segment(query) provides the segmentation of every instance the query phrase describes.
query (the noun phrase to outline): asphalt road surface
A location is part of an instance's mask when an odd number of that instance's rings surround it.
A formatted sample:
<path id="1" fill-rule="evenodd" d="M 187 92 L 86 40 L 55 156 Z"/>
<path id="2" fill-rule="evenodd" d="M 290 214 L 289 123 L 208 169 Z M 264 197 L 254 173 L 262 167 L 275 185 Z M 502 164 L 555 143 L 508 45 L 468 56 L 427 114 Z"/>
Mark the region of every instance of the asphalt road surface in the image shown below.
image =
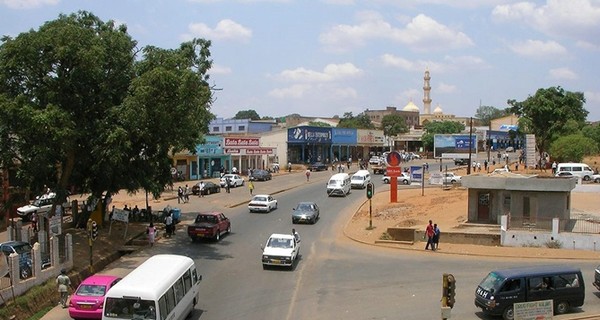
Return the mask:
<path id="1" fill-rule="evenodd" d="M 188 255 L 194 259 L 203 278 L 199 303 L 190 319 L 440 319 L 442 273 L 452 273 L 457 280 L 456 304 L 452 312 L 453 319 L 493 319 L 482 314 L 473 304 L 475 287 L 489 271 L 498 268 L 527 265 L 558 264 L 578 266 L 584 272 L 586 287 L 586 302 L 582 308 L 554 319 L 567 319 L 591 313 L 600 313 L 599 297 L 592 285 L 595 262 L 520 259 L 512 260 L 475 257 L 438 255 L 430 251 L 419 253 L 362 245 L 341 236 L 343 226 L 365 196 L 364 190 L 355 190 L 347 197 L 326 197 L 325 184 L 332 172 L 312 172 L 311 183 L 274 195 L 279 202 L 278 209 L 268 213 L 250 213 L 245 205 L 226 209 L 206 203 L 196 211 L 221 210 L 232 220 L 232 234 L 223 237 L 219 243 L 207 242 L 192 243 L 183 233 L 161 243 L 160 251 Z M 300 259 L 292 269 L 262 268 L 260 247 L 271 233 L 288 233 L 295 227 L 302 239 Z M 321 219 L 314 225 L 291 225 L 291 208 L 299 201 L 316 201 L 321 209 Z M 299 179 L 298 175 L 283 177 L 263 183 L 270 184 L 283 183 L 281 179 Z M 377 188 L 387 188 L 380 185 L 380 176 L 376 174 L 373 178 Z M 190 220 L 196 214 L 193 209 L 183 215 Z"/>

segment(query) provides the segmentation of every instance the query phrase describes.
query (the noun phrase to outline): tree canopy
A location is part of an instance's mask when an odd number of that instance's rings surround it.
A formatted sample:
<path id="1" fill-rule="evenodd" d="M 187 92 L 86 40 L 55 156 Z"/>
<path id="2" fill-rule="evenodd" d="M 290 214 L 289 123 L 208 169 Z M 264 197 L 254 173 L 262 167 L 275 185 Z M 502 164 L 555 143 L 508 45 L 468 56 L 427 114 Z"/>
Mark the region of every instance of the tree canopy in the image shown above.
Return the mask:
<path id="1" fill-rule="evenodd" d="M 585 102 L 584 94 L 581 92 L 569 92 L 560 87 L 551 87 L 546 89 L 538 89 L 534 96 L 529 96 L 525 101 L 508 100 L 508 104 L 511 106 L 508 111 L 515 114 L 520 117 L 519 122 L 520 129 L 525 133 L 531 133 L 535 135 L 538 152 L 541 154 L 547 151 L 551 142 L 556 135 L 564 131 L 568 122 L 572 119 L 580 128 L 584 125 L 588 112 L 583 106 Z"/>
<path id="2" fill-rule="evenodd" d="M 237 112 L 233 119 L 245 119 L 256 120 L 260 120 L 261 118 L 257 112 L 254 110 L 251 109 L 247 110 L 241 110 Z"/>
<path id="3" fill-rule="evenodd" d="M 73 14 L 59 16 L 56 20 L 47 22 L 38 29 L 20 34 L 14 38 L 4 37 L 0 46 L 0 150 L 2 166 L 14 168 L 30 189 L 36 192 L 46 185 L 63 195 L 69 186 L 78 186 L 82 192 L 90 192 L 99 199 L 106 191 L 109 195 L 124 188 L 133 193 L 141 187 L 156 194 L 170 181 L 171 153 L 183 150 L 195 151 L 197 144 L 202 142 L 210 120 L 215 117 L 210 113 L 211 95 L 207 73 L 211 66 L 209 41 L 195 39 L 184 43 L 177 49 L 162 49 L 150 46 L 142 49 L 143 56 L 137 58 L 136 42 L 129 36 L 124 25 L 116 26 L 113 21 L 104 22 L 91 13 L 83 11 Z"/>
<path id="4" fill-rule="evenodd" d="M 502 110 L 492 106 L 479 106 L 475 113 L 475 117 L 481 120 L 481 125 L 485 126 L 489 126 L 491 122 L 491 120 L 499 118 L 507 115 L 508 113 L 504 110 Z"/>
<path id="5" fill-rule="evenodd" d="M 383 130 L 384 135 L 389 137 L 399 135 L 397 134 L 405 133 L 409 131 L 407 126 L 403 117 L 398 114 L 389 114 L 383 116 L 382 119 L 380 129 Z"/>
<path id="6" fill-rule="evenodd" d="M 598 154 L 599 149 L 594 140 L 578 133 L 560 137 L 551 143 L 550 150 L 550 154 L 557 160 L 561 162 L 581 162 L 585 156 Z"/>
<path id="7" fill-rule="evenodd" d="M 375 127 L 371 122 L 370 118 L 366 114 L 362 113 L 356 116 L 353 116 L 352 112 L 346 112 L 340 120 L 337 126 L 339 128 L 344 128 L 367 129 L 374 129 Z"/>
<path id="8" fill-rule="evenodd" d="M 435 134 L 455 134 L 463 132 L 465 130 L 465 126 L 462 123 L 453 121 L 443 121 L 439 122 L 436 121 L 427 123 L 424 127 L 425 132 L 422 137 L 423 146 L 425 150 L 432 151 L 434 146 L 434 138 Z"/>

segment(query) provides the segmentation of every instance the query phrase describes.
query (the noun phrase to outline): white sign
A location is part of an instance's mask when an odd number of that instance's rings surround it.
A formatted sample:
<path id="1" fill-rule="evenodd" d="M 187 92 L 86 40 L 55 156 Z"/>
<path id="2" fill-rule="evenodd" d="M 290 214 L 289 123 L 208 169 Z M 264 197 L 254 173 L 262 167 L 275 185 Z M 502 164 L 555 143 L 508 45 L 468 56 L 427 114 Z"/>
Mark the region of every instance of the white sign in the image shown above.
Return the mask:
<path id="1" fill-rule="evenodd" d="M 123 209 L 117 209 L 115 208 L 112 216 L 112 220 L 126 222 L 124 223 L 128 223 L 129 213 L 129 211 L 121 210 Z"/>
<path id="2" fill-rule="evenodd" d="M 443 175 L 440 173 L 431 173 L 430 176 L 429 180 L 429 184 L 438 185 L 442 185 L 443 183 Z"/>
<path id="3" fill-rule="evenodd" d="M 543 300 L 539 301 L 518 303 L 514 303 L 513 307 L 514 309 L 514 320 L 551 320 L 553 316 L 553 300 Z"/>
<path id="4" fill-rule="evenodd" d="M 56 235 L 60 235 L 62 232 L 61 228 L 62 218 L 61 216 L 56 215 L 49 219 L 49 229 L 51 234 Z"/>
<path id="5" fill-rule="evenodd" d="M 467 159 L 469 158 L 469 154 L 467 153 L 442 153 L 441 157 L 444 159 Z M 473 160 L 477 158 L 477 154 L 473 153 L 472 152 L 471 157 Z"/>

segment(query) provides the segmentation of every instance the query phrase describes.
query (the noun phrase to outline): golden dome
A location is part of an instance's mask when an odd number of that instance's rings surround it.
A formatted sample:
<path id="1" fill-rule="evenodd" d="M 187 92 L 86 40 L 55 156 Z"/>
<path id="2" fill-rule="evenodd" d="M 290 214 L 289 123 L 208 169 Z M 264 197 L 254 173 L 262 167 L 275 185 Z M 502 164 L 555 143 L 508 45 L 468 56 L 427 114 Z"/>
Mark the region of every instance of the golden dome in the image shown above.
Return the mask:
<path id="1" fill-rule="evenodd" d="M 443 114 L 443 111 L 439 105 L 434 109 L 433 113 L 436 114 Z"/>
<path id="2" fill-rule="evenodd" d="M 403 109 L 403 111 L 420 112 L 420 110 L 411 100 Z"/>

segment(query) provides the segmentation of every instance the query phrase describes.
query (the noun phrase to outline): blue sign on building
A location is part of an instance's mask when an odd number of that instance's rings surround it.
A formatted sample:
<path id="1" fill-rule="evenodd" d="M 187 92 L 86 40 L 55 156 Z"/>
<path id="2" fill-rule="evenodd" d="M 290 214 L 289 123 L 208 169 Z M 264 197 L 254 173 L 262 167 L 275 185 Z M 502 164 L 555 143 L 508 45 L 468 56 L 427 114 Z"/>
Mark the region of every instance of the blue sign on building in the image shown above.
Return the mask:
<path id="1" fill-rule="evenodd" d="M 288 129 L 288 142 L 295 143 L 311 142 L 312 143 L 331 143 L 332 139 L 332 128 L 312 127 L 297 127 Z"/>
<path id="2" fill-rule="evenodd" d="M 454 138 L 455 144 L 455 148 L 458 149 L 471 149 L 469 148 L 475 149 L 476 141 L 476 137 L 474 136 L 470 138 L 468 135 L 463 136 L 461 135 L 455 135 Z"/>
<path id="3" fill-rule="evenodd" d="M 332 128 L 332 143 L 334 144 L 338 144 L 355 145 L 357 142 L 357 130 L 352 128 Z"/>

